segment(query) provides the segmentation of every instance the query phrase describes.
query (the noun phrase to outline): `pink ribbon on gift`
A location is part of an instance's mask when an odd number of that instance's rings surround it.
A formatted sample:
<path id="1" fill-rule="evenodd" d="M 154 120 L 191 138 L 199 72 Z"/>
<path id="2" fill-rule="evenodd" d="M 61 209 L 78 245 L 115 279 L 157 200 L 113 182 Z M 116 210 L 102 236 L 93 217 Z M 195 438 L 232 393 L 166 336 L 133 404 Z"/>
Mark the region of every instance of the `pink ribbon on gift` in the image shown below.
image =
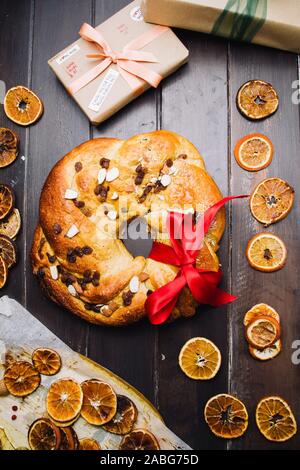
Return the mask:
<path id="1" fill-rule="evenodd" d="M 71 83 L 68 87 L 68 91 L 73 95 L 97 77 L 113 63 L 117 65 L 119 71 L 128 84 L 135 92 L 142 84 L 141 79 L 156 88 L 159 84 L 163 77 L 154 71 L 142 65 L 142 62 L 147 63 L 157 63 L 158 61 L 153 53 L 139 50 L 168 30 L 167 27 L 156 25 L 151 28 L 137 38 L 126 44 L 121 52 L 115 51 L 109 45 L 100 32 L 85 22 L 81 27 L 79 33 L 82 39 L 94 43 L 100 52 L 93 54 L 88 54 L 87 58 L 101 59 L 101 63 L 96 66 Z"/>

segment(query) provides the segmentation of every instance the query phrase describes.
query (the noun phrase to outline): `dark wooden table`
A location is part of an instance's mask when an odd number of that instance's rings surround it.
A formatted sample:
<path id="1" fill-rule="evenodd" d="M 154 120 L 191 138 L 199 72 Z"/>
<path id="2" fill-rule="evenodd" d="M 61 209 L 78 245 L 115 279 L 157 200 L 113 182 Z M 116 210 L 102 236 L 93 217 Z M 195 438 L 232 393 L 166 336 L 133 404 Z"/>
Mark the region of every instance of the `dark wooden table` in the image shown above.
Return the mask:
<path id="1" fill-rule="evenodd" d="M 46 61 L 76 38 L 79 27 L 85 20 L 96 26 L 126 4 L 128 0 L 2 0 L 0 8 L 0 78 L 9 87 L 20 84 L 32 87 L 45 102 L 45 114 L 37 124 L 27 129 L 20 128 L 6 119 L 1 105 L 1 125 L 17 130 L 21 140 L 21 156 L 12 166 L 1 170 L 1 181 L 13 184 L 23 222 L 22 234 L 18 237 L 19 263 L 10 274 L 8 283 L 1 293 L 13 296 L 71 347 L 104 365 L 134 385 L 158 407 L 168 426 L 195 449 L 295 449 L 300 447 L 300 431 L 292 440 L 280 445 L 269 444 L 255 426 L 254 412 L 258 400 L 265 395 L 280 395 L 290 403 L 300 424 L 300 367 L 291 362 L 293 340 L 300 339 L 299 280 L 300 270 L 299 229 L 300 211 L 298 190 L 294 209 L 287 219 L 267 229 L 283 237 L 289 251 L 288 265 L 278 273 L 262 274 L 249 268 L 244 254 L 247 241 L 254 234 L 262 230 L 262 226 L 252 218 L 246 201 L 238 202 L 227 209 L 227 228 L 221 245 L 220 254 L 225 276 L 223 284 L 240 298 L 227 308 L 201 308 L 194 318 L 158 328 L 151 327 L 147 321 L 122 329 L 96 327 L 83 322 L 44 298 L 32 274 L 28 257 L 34 228 L 36 224 L 40 190 L 49 170 L 60 157 L 80 143 L 93 137 L 106 136 L 125 138 L 138 133 L 161 129 L 169 129 L 182 134 L 193 142 L 204 156 L 209 170 L 225 195 L 251 192 L 255 184 L 267 176 L 280 176 L 298 189 L 300 181 L 299 156 L 299 106 L 292 103 L 292 82 L 298 79 L 297 55 L 276 50 L 234 43 L 194 32 L 178 31 L 180 37 L 190 51 L 190 63 L 164 81 L 157 91 L 151 90 L 99 127 L 92 127 L 51 71 Z M 259 363 L 250 357 L 244 337 L 242 321 L 245 310 L 259 302 L 269 303 L 280 312 L 283 326 L 283 350 L 279 357 L 269 363 Z M 250 417 L 249 429 L 243 438 L 230 442 L 215 438 L 208 429 L 203 418 L 204 404 L 212 395 L 227 391 L 240 397 L 246 404 Z M 220 347 L 223 360 L 221 369 L 216 378 L 206 383 L 190 381 L 178 368 L 178 353 L 185 340 L 200 335 L 210 338 Z M 271 82 L 280 95 L 280 108 L 274 116 L 260 123 L 251 123 L 240 116 L 235 105 L 236 92 L 242 83 L 255 77 Z M 264 132 L 274 141 L 275 157 L 270 167 L 256 174 L 247 173 L 237 166 L 232 150 L 237 139 L 249 132 Z"/>

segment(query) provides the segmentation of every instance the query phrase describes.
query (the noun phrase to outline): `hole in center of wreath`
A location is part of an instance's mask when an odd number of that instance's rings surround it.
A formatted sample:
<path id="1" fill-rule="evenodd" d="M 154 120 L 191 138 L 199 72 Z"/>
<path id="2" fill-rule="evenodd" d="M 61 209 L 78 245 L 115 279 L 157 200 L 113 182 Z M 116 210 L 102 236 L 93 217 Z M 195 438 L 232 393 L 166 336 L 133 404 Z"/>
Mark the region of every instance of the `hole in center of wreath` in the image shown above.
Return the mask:
<path id="1" fill-rule="evenodd" d="M 153 240 L 149 231 L 148 225 L 143 217 L 137 217 L 123 225 L 120 232 L 120 237 L 128 251 L 132 254 L 133 257 L 141 256 L 148 257 L 152 248 Z"/>

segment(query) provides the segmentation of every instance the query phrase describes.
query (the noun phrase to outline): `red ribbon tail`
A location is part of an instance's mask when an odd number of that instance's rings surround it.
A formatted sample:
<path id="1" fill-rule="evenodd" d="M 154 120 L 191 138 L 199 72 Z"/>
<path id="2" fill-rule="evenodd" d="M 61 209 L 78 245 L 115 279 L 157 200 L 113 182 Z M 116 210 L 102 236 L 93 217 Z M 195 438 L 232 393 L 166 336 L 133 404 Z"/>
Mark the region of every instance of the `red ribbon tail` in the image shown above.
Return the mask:
<path id="1" fill-rule="evenodd" d="M 222 271 L 216 272 L 200 272 L 192 266 L 186 266 L 183 268 L 183 272 L 186 278 L 189 287 L 194 297 L 198 303 L 211 305 L 215 307 L 226 304 L 235 300 L 236 300 L 236 297 L 217 287 L 221 279 L 222 275 Z"/>
<path id="2" fill-rule="evenodd" d="M 179 295 L 182 289 L 186 283 L 185 277 L 180 273 L 174 280 L 158 289 L 149 296 L 148 297 L 145 303 L 145 307 L 149 318 L 150 323 L 154 325 L 158 325 L 164 323 L 169 317 L 176 304 Z"/>
<path id="3" fill-rule="evenodd" d="M 243 194 L 245 195 L 233 196 L 228 196 L 222 199 L 206 210 L 200 219 L 197 224 L 201 226 L 201 220 L 204 220 L 204 233 L 206 234 L 211 224 L 217 213 L 226 203 L 235 199 L 240 199 L 247 198 L 250 196 Z"/>
<path id="4" fill-rule="evenodd" d="M 217 287 L 211 291 L 211 297 L 208 303 L 210 305 L 214 307 L 216 307 L 230 303 L 236 300 L 238 298 L 237 297 L 224 291 L 223 289 Z"/>

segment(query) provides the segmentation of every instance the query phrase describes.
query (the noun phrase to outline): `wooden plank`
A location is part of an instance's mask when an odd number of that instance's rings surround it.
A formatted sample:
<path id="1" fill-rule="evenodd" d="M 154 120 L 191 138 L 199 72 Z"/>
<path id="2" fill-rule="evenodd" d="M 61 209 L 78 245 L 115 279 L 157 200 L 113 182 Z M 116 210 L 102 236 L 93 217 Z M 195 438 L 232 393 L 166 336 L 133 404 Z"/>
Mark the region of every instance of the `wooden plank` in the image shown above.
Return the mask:
<path id="1" fill-rule="evenodd" d="M 250 193 L 256 184 L 268 176 L 278 176 L 286 180 L 296 188 L 296 202 L 292 212 L 286 219 L 266 229 L 253 219 L 246 204 L 235 204 L 233 208 L 232 221 L 232 283 L 239 298 L 231 307 L 232 354 L 230 383 L 232 392 L 237 394 L 245 403 L 250 415 L 249 430 L 243 438 L 232 443 L 230 447 L 236 449 L 299 449 L 300 434 L 283 444 L 275 445 L 265 440 L 256 427 L 254 417 L 256 405 L 261 398 L 268 395 L 279 395 L 286 399 L 296 414 L 296 418 L 300 423 L 300 376 L 296 365 L 291 362 L 292 342 L 300 337 L 300 325 L 297 319 L 297 309 L 299 294 L 298 284 L 300 272 L 299 233 L 298 222 L 300 214 L 298 186 L 300 173 L 298 164 L 299 130 L 299 108 L 291 101 L 292 89 L 292 82 L 298 78 L 297 61 L 296 55 L 265 48 L 232 43 L 229 63 L 230 79 L 231 151 L 238 138 L 251 132 L 262 132 L 272 139 L 275 149 L 274 161 L 267 169 L 251 174 L 241 169 L 231 156 L 232 166 L 231 193 Z M 256 361 L 249 355 L 244 337 L 242 321 L 244 313 L 253 305 L 261 302 L 270 303 L 281 315 L 283 334 L 283 352 L 271 362 L 261 363 Z M 253 123 L 243 118 L 238 112 L 235 105 L 236 92 L 242 83 L 253 78 L 263 79 L 273 84 L 279 93 L 280 107 L 275 115 L 261 122 Z M 286 243 L 289 255 L 286 267 L 279 272 L 267 274 L 256 271 L 249 267 L 244 254 L 246 244 L 252 235 L 264 230 L 279 235 Z"/>
<path id="2" fill-rule="evenodd" d="M 226 308 L 211 308 L 201 307 L 193 319 L 179 321 L 159 329 L 159 387 L 158 400 L 159 408 L 171 429 L 187 442 L 195 449 L 222 449 L 225 445 L 223 441 L 215 438 L 208 429 L 204 421 L 203 412 L 206 401 L 213 395 L 227 390 L 227 325 Z M 189 139 L 196 145 L 206 161 L 208 170 L 214 178 L 224 194 L 228 193 L 227 155 L 227 43 L 219 39 L 196 33 L 180 31 L 179 36 L 190 51 L 190 63 L 164 82 L 162 92 L 161 127 L 175 131 Z M 196 336 L 204 336 L 215 342 L 221 350 L 223 361 L 221 369 L 216 378 L 205 383 L 193 381 L 184 376 L 178 365 L 178 354 L 185 341 Z M 226 286 L 226 274 L 228 270 L 228 232 L 229 222 L 227 222 L 227 229 L 221 244 L 220 255 L 225 277 L 223 285 Z"/>
<path id="3" fill-rule="evenodd" d="M 90 327 L 88 355 L 124 378 L 146 395 L 150 400 L 154 401 L 155 395 L 155 330 L 145 321 L 136 325 L 120 329 L 116 328 L 100 328 Z M 125 139 L 139 133 L 155 130 L 156 126 L 156 90 L 150 90 L 115 115 L 106 122 L 93 129 L 94 137 L 108 136 L 121 138 Z M 128 4 L 128 0 L 115 0 L 108 2 L 96 0 L 95 5 L 95 25 L 99 24 Z"/>
<path id="4" fill-rule="evenodd" d="M 28 73 L 30 65 L 30 48 L 32 32 L 31 18 L 32 14 L 31 2 L 20 2 L 17 9 L 15 4 L 8 0 L 2 0 L 1 5 L 0 28 L 1 57 L 0 62 L 0 74 L 3 90 L 7 90 L 13 86 L 20 85 L 28 85 Z M 18 265 L 10 271 L 7 283 L 1 293 L 14 297 L 18 301 L 24 301 L 25 283 L 25 259 L 23 246 L 25 242 L 25 231 L 26 221 L 24 193 L 24 179 L 28 156 L 27 149 L 27 138 L 28 134 L 25 129 L 11 122 L 6 116 L 2 105 L 0 105 L 0 127 L 7 127 L 15 131 L 19 135 L 20 141 L 20 146 L 19 155 L 16 161 L 10 166 L 0 170 L 1 174 L 0 181 L 3 183 L 9 184 L 13 187 L 16 198 L 16 206 L 20 211 L 23 223 L 23 228 L 19 234 L 17 239 L 18 255 Z M 13 34 L 16 29 L 17 24 L 17 34 Z M 25 160 L 21 157 L 25 155 Z"/>
<path id="5" fill-rule="evenodd" d="M 44 115 L 36 125 L 30 128 L 30 134 L 28 158 L 27 191 L 28 216 L 27 221 L 27 235 L 28 239 L 27 256 L 29 252 L 34 229 L 37 222 L 39 195 L 43 184 L 50 170 L 59 158 L 90 136 L 88 121 L 75 103 L 70 97 L 51 71 L 47 63 L 48 59 L 76 39 L 79 28 L 83 21 L 91 20 L 92 8 L 92 1 L 68 0 L 62 1 L 54 0 L 50 3 L 39 0 L 35 2 L 32 77 L 32 87 L 44 101 L 45 109 Z M 86 352 L 86 338 L 88 327 L 85 323 L 48 300 L 44 298 L 36 280 L 32 277 L 30 265 L 28 265 L 26 305 L 40 320 L 69 345 L 80 352 Z"/>

